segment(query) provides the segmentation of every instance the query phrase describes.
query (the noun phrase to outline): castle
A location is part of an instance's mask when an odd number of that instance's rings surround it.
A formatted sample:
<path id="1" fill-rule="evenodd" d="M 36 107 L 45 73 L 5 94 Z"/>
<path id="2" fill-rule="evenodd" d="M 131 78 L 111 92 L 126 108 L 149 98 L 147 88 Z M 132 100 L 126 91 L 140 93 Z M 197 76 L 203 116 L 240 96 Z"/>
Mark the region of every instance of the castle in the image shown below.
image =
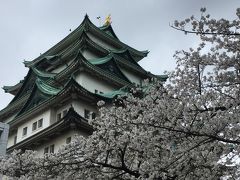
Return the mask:
<path id="1" fill-rule="evenodd" d="M 147 56 L 148 51 L 140 51 L 135 49 L 120 41 L 114 32 L 110 21 L 106 22 L 103 26 L 98 27 L 93 24 L 86 15 L 82 23 L 66 37 L 47 51 L 32 61 L 25 61 L 24 64 L 29 69 L 27 75 L 16 85 L 3 87 L 6 93 L 10 93 L 15 96 L 8 105 L 0 111 L 0 121 L 10 125 L 7 147 L 7 152 L 11 152 L 15 149 L 28 149 L 37 150 L 40 154 L 56 152 L 63 144 L 70 143 L 74 135 L 77 134 L 86 136 L 92 133 L 93 129 L 88 123 L 88 120 L 93 119 L 98 115 L 97 101 L 101 100 L 111 103 L 116 96 L 124 94 L 131 88 L 137 86 L 142 86 L 143 80 L 157 77 L 142 68 L 138 63 L 142 59 Z M 157 76 L 161 80 L 165 80 L 166 76 Z"/>

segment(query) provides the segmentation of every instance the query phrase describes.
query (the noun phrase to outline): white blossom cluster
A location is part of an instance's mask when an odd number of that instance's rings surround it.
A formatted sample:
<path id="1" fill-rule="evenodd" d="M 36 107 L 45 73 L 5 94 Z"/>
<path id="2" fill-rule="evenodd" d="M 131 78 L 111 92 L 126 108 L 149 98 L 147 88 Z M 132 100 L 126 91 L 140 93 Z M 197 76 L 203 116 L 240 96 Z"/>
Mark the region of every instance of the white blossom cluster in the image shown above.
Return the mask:
<path id="1" fill-rule="evenodd" d="M 177 68 L 169 74 L 169 84 L 164 86 L 160 83 L 149 86 L 148 91 L 144 93 L 138 90 L 134 91 L 126 97 L 119 97 L 111 107 L 105 106 L 104 102 L 99 102 L 100 110 L 100 116 L 90 123 L 95 130 L 90 137 L 77 137 L 74 142 L 64 147 L 58 153 L 46 155 L 42 158 L 37 157 L 33 151 L 15 151 L 0 161 L 0 173 L 13 177 L 25 179 L 144 179 L 174 180 L 183 179 L 189 180 L 196 179 L 202 180 L 227 179 L 236 179 L 240 177 L 238 164 L 234 161 L 240 153 L 240 57 L 239 31 L 240 27 L 240 9 L 237 9 L 237 18 L 232 21 L 222 19 L 218 20 L 210 18 L 210 15 L 206 14 L 206 8 L 201 8 L 201 16 L 198 20 L 193 16 L 181 22 L 175 21 L 174 27 L 187 33 L 194 33 L 201 38 L 201 43 L 197 49 L 191 48 L 187 51 L 180 51 L 175 54 L 177 61 Z"/>

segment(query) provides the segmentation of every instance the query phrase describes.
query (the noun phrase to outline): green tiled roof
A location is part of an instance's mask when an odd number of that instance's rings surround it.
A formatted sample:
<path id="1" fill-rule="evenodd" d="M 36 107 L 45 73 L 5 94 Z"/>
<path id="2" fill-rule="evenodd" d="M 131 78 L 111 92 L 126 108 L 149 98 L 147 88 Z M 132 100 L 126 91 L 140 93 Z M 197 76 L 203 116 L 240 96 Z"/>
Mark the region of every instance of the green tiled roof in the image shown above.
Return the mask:
<path id="1" fill-rule="evenodd" d="M 139 76 L 140 75 L 145 78 L 150 77 L 148 73 L 137 63 L 131 55 L 130 53 L 129 55 L 129 50 L 127 49 L 121 49 L 123 50 L 116 51 L 112 51 L 106 56 L 101 58 L 89 59 L 88 61 L 92 64 L 97 66 L 101 65 L 105 63 L 107 63 L 112 60 L 118 65 L 121 65 L 121 67 L 124 67 L 136 72 Z"/>
<path id="2" fill-rule="evenodd" d="M 106 69 L 102 68 L 92 64 L 92 63 L 85 59 L 82 59 L 82 62 L 89 68 L 102 75 L 103 76 L 104 76 L 115 81 L 116 82 L 120 83 L 121 84 L 128 85 L 126 84 L 130 85 L 131 84 L 127 79 L 122 77 L 122 76 L 120 77 L 116 74 L 113 73 L 109 71 L 106 71 Z"/>
<path id="3" fill-rule="evenodd" d="M 44 93 L 50 95 L 57 95 L 61 90 L 62 89 L 51 86 L 47 84 L 43 81 L 38 78 L 37 77 L 36 84 L 39 89 L 40 90 Z"/>
<path id="4" fill-rule="evenodd" d="M 97 65 L 103 64 L 111 60 L 113 56 L 111 55 L 113 54 L 108 54 L 108 55 L 102 58 L 99 58 L 87 60 L 92 64 L 95 65 Z"/>
<path id="5" fill-rule="evenodd" d="M 89 20 L 88 16 L 86 16 L 80 26 L 73 31 L 66 37 L 47 51 L 32 61 L 25 61 L 24 65 L 30 68 L 28 74 L 24 80 L 16 95 L 10 103 L 8 107 L 4 109 L 4 112 L 0 112 L 0 116 L 8 111 L 9 106 L 9 112 L 12 111 L 12 107 L 16 104 L 20 109 L 25 102 L 31 103 L 25 106 L 24 114 L 32 105 L 31 98 L 37 98 L 41 96 L 41 102 L 47 101 L 53 97 L 57 96 L 66 88 L 64 85 L 67 79 L 75 73 L 81 71 L 86 71 L 95 76 L 97 76 L 113 84 L 117 87 L 127 86 L 132 87 L 133 85 L 121 71 L 121 67 L 126 67 L 135 72 L 142 77 L 148 77 L 146 71 L 141 68 L 142 67 L 136 63 L 141 59 L 147 55 L 148 51 L 139 51 L 122 42 L 118 39 L 110 25 L 98 28 Z M 116 50 L 111 50 L 107 47 L 102 47 L 100 43 L 94 41 L 94 40 L 91 36 L 87 37 L 89 33 L 102 39 L 116 47 Z M 85 59 L 81 53 L 84 49 L 89 49 L 93 51 L 102 58 L 93 59 L 89 60 Z M 107 98 L 113 98 L 114 96 L 126 93 L 123 89 L 120 89 L 115 91 L 98 95 Z M 51 71 L 56 68 L 65 63 L 68 63 L 67 67 L 58 73 L 46 72 Z M 132 57 L 128 62 L 128 58 L 119 57 L 125 53 Z M 69 65 L 70 60 L 74 61 Z M 5 89 L 9 89 L 11 87 L 5 87 Z M 34 110 L 38 108 L 35 106 Z M 61 88 L 57 87 L 61 85 Z M 79 51 L 81 55 L 79 56 Z"/>
<path id="6" fill-rule="evenodd" d="M 32 69 L 37 76 L 47 78 L 52 78 L 57 74 L 55 73 L 44 72 L 39 70 L 35 67 L 32 67 Z"/>
<path id="7" fill-rule="evenodd" d="M 119 90 L 109 92 L 103 93 L 98 93 L 99 95 L 105 97 L 109 98 L 113 98 L 119 95 L 125 95 L 129 92 L 125 89 L 127 89 L 125 85 L 124 87 L 119 89 Z"/>
<path id="8" fill-rule="evenodd" d="M 2 89 L 7 93 L 15 94 L 12 92 L 16 92 L 17 94 L 17 92 L 21 87 L 23 83 L 23 80 L 20 81 L 20 82 L 15 85 L 11 86 L 3 86 Z"/>
<path id="9" fill-rule="evenodd" d="M 94 25 L 89 19 L 87 15 L 86 15 L 82 23 L 78 27 L 62 40 L 54 46 L 44 53 L 42 54 L 37 58 L 32 61 L 26 61 L 24 62 L 26 66 L 30 66 L 37 62 L 49 57 L 51 58 L 53 57 L 65 48 L 71 44 L 79 38 L 83 32 L 94 32 L 92 33 L 98 35 L 107 40 L 111 42 L 110 43 L 114 44 L 121 48 L 127 48 L 136 55 L 142 58 L 147 56 L 148 52 L 149 51 L 139 51 L 131 47 L 117 39 L 113 34 L 115 34 L 113 31 L 111 26 L 99 28 Z M 111 34 L 105 32 L 104 30 L 107 30 L 111 32 Z"/>

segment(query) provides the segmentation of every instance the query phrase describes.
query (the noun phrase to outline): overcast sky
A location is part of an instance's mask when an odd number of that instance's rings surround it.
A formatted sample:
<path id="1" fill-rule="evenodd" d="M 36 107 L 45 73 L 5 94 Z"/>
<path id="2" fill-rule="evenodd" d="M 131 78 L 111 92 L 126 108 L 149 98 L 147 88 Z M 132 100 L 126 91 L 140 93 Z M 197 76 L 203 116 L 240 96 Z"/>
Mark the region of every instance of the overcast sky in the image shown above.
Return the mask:
<path id="1" fill-rule="evenodd" d="M 86 12 L 90 19 L 95 25 L 99 25 L 99 21 L 95 18 L 98 16 L 102 17 L 102 22 L 108 14 L 111 14 L 113 28 L 119 39 L 129 45 L 139 50 L 149 50 L 150 52 L 147 58 L 144 58 L 140 63 L 145 69 L 155 74 L 162 74 L 165 70 L 170 71 L 174 69 L 175 65 L 175 61 L 172 56 L 176 50 L 185 49 L 197 45 L 198 43 L 194 35 L 186 35 L 169 27 L 169 23 L 173 23 L 175 19 L 181 20 L 194 14 L 198 17 L 200 7 L 206 7 L 208 12 L 214 17 L 219 18 L 223 17 L 230 19 L 235 18 L 235 9 L 240 6 L 240 0 L 117 0 L 89 0 L 85 1 L 81 0 L 0 0 L 0 86 L 9 85 L 14 85 L 26 75 L 28 69 L 22 63 L 24 59 L 29 61 L 34 59 L 54 45 L 70 33 L 69 29 L 75 29 L 82 21 Z M 0 109 L 6 106 L 14 96 L 7 94 L 1 89 L 0 92 Z"/>

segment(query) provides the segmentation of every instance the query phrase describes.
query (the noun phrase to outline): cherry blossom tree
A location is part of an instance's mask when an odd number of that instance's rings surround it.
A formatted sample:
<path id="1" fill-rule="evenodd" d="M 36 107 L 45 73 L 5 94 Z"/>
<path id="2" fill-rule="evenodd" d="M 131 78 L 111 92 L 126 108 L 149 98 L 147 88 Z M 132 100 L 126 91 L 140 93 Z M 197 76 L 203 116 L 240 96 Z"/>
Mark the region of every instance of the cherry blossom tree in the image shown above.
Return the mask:
<path id="1" fill-rule="evenodd" d="M 24 179 L 98 179 L 155 179 L 162 180 L 191 179 L 235 179 L 240 177 L 238 158 L 240 151 L 240 55 L 240 31 L 240 8 L 236 12 L 237 18 L 232 21 L 224 19 L 217 20 L 210 17 L 202 7 L 200 18 L 190 17 L 183 21 L 176 21 L 172 27 L 188 34 L 192 34 L 200 38 L 201 42 L 197 48 L 179 51 L 174 55 L 177 61 L 177 68 L 169 74 L 169 82 L 163 85 L 159 82 L 149 83 L 143 88 L 137 88 L 126 96 L 118 98 L 111 107 L 105 106 L 103 102 L 99 102 L 100 110 L 100 116 L 90 122 L 94 129 L 93 135 L 87 137 L 78 137 L 70 144 L 64 147 L 55 154 L 47 154 L 43 157 L 37 157 L 34 151 L 15 151 L 0 161 L 1 173 L 11 177 L 16 177 Z"/>

